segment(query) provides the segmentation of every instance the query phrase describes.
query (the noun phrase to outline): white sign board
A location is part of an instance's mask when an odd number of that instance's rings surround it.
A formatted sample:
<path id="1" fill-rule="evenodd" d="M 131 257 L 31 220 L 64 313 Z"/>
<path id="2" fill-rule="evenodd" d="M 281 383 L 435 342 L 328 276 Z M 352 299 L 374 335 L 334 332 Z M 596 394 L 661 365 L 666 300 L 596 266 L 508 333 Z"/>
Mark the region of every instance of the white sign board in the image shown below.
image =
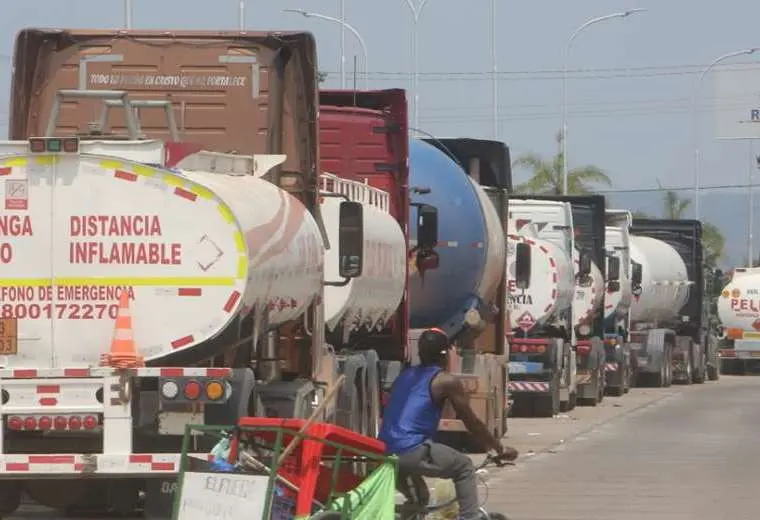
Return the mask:
<path id="1" fill-rule="evenodd" d="M 181 498 L 175 520 L 257 520 L 263 518 L 269 480 L 268 476 L 225 473 L 199 473 L 185 472 L 183 478 L 181 493 Z"/>
<path id="2" fill-rule="evenodd" d="M 714 85 L 712 103 L 706 103 L 709 96 L 705 90 L 701 92 L 701 106 L 712 105 L 715 117 L 716 129 L 716 139 L 760 139 L 760 66 L 752 64 L 748 65 L 733 65 L 713 69 Z"/>

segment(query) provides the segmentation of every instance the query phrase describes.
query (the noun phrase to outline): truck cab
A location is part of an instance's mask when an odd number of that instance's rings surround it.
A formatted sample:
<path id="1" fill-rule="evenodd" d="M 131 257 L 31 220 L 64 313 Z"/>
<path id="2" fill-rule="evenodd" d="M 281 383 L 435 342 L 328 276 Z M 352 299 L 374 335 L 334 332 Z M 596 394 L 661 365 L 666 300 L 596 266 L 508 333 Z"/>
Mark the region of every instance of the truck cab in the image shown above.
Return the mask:
<path id="1" fill-rule="evenodd" d="M 510 217 L 507 230 L 508 246 L 508 274 L 511 333 L 510 350 L 510 392 L 514 415 L 549 416 L 574 408 L 576 401 L 575 367 L 576 355 L 572 348 L 573 326 L 573 304 L 575 279 L 572 254 L 574 247 L 572 211 L 569 204 L 562 202 L 514 198 L 510 202 Z"/>
<path id="2" fill-rule="evenodd" d="M 630 255 L 630 227 L 632 223 L 632 214 L 626 210 L 606 210 L 605 245 L 607 257 L 607 267 L 604 327 L 606 391 L 609 395 L 620 396 L 629 391 L 635 380 L 635 357 L 631 356 L 629 341 L 630 315 L 630 308 L 633 297 L 631 283 L 632 265 Z"/>

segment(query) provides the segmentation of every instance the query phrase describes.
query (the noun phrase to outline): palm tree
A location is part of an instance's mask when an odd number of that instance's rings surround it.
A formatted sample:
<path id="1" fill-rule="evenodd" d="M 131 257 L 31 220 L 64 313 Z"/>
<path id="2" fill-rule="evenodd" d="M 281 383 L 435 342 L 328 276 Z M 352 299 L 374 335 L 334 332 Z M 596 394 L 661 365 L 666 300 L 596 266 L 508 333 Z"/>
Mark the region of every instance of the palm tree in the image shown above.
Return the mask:
<path id="1" fill-rule="evenodd" d="M 702 221 L 702 241 L 704 252 L 704 259 L 705 265 L 712 268 L 716 267 L 718 262 L 723 254 L 725 246 L 725 239 L 718 227 L 711 223 Z M 665 190 L 658 180 L 658 187 L 663 190 L 662 207 L 662 218 L 677 220 L 684 218 L 686 212 L 692 203 L 692 199 L 680 197 L 675 191 L 669 190 Z M 634 212 L 634 218 L 651 218 L 650 216 L 642 212 Z"/>
<path id="2" fill-rule="evenodd" d="M 563 190 L 563 170 L 564 154 L 559 150 L 553 158 L 548 159 L 534 153 L 523 154 L 514 161 L 513 166 L 529 169 L 532 173 L 532 177 L 526 182 L 515 187 L 515 193 L 561 195 Z M 611 180 L 604 171 L 594 165 L 588 165 L 571 169 L 568 173 L 568 194 L 585 194 L 592 193 L 591 184 L 602 184 L 611 187 Z M 560 150 L 563 137 L 562 132 L 558 132 L 555 139 Z"/>

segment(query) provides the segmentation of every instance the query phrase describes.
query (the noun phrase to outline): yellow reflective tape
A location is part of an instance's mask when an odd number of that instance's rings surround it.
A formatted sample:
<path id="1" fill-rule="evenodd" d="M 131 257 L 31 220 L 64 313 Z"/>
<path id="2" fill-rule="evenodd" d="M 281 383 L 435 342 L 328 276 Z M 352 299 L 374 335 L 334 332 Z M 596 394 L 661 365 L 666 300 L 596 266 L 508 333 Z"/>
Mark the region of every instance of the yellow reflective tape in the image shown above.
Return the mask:
<path id="1" fill-rule="evenodd" d="M 0 278 L 0 287 L 14 287 L 18 286 L 29 287 L 42 287 L 51 285 L 51 278 L 28 278 L 26 279 L 22 278 L 10 279 Z"/>
<path id="2" fill-rule="evenodd" d="M 237 278 L 241 279 L 242 278 L 247 278 L 248 270 L 248 260 L 246 255 L 240 255 L 238 263 L 238 273 Z"/>
<path id="3" fill-rule="evenodd" d="M 232 213 L 229 208 L 225 205 L 223 204 L 219 204 L 218 209 L 223 218 L 229 223 L 233 223 L 234 221 L 234 217 Z"/>
<path id="4" fill-rule="evenodd" d="M 1 162 L 2 166 L 12 167 L 17 166 L 26 166 L 28 163 L 28 159 L 25 157 L 16 157 L 10 158 L 5 160 Z"/>
<path id="5" fill-rule="evenodd" d="M 59 157 L 54 155 L 45 155 L 41 156 L 35 156 L 35 163 L 39 165 L 48 166 L 56 164 L 59 160 Z"/>
<path id="6" fill-rule="evenodd" d="M 191 188 L 191 191 L 200 197 L 208 200 L 212 200 L 214 198 L 214 194 L 206 188 L 199 185 L 193 184 Z"/>
<path id="7" fill-rule="evenodd" d="M 147 166 L 139 165 L 133 165 L 132 170 L 135 174 L 139 176 L 150 177 L 154 177 L 156 172 L 155 169 Z"/>
<path id="8" fill-rule="evenodd" d="M 746 331 L 744 333 L 744 338 L 747 339 L 756 339 L 760 338 L 760 333 L 756 332 L 752 332 Z"/>
<path id="9" fill-rule="evenodd" d="M 236 278 L 230 277 L 117 277 L 79 277 L 75 278 L 57 277 L 52 279 L 52 284 L 50 278 L 11 278 L 0 279 L 0 287 L 10 287 L 14 286 L 29 287 L 36 287 L 53 285 L 62 286 L 176 286 L 231 286 L 236 284 Z"/>
<path id="10" fill-rule="evenodd" d="M 184 185 L 186 181 L 178 176 L 167 174 L 163 176 L 163 180 L 166 184 L 176 186 L 182 186 Z"/>
<path id="11" fill-rule="evenodd" d="M 114 160 L 104 160 L 100 162 L 100 167 L 106 169 L 119 169 L 123 168 L 123 162 Z"/>
<path id="12" fill-rule="evenodd" d="M 238 232 L 237 231 L 234 235 L 234 239 L 236 247 L 238 252 L 245 252 L 245 244 L 244 239 L 242 233 Z"/>

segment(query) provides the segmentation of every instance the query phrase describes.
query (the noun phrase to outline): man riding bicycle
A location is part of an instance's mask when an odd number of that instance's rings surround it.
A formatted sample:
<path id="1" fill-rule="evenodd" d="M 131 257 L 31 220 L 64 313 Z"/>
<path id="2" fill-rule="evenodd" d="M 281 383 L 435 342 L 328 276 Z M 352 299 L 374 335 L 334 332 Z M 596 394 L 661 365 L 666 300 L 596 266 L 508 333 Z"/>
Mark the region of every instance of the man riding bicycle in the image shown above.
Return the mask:
<path id="1" fill-rule="evenodd" d="M 418 341 L 420 365 L 405 368 L 393 383 L 388 403 L 385 408 L 379 438 L 386 444 L 386 453 L 398 456 L 399 474 L 450 479 L 454 481 L 461 519 L 467 520 L 480 518 L 478 508 L 477 479 L 472 461 L 469 457 L 445 445 L 434 442 L 445 401 L 449 400 L 457 415 L 477 442 L 487 449 L 494 450 L 501 459 L 514 460 L 519 454 L 514 448 L 505 446 L 489 432 L 470 407 L 464 388 L 460 380 L 446 370 L 450 346 L 446 333 L 434 327 L 423 332 Z"/>

